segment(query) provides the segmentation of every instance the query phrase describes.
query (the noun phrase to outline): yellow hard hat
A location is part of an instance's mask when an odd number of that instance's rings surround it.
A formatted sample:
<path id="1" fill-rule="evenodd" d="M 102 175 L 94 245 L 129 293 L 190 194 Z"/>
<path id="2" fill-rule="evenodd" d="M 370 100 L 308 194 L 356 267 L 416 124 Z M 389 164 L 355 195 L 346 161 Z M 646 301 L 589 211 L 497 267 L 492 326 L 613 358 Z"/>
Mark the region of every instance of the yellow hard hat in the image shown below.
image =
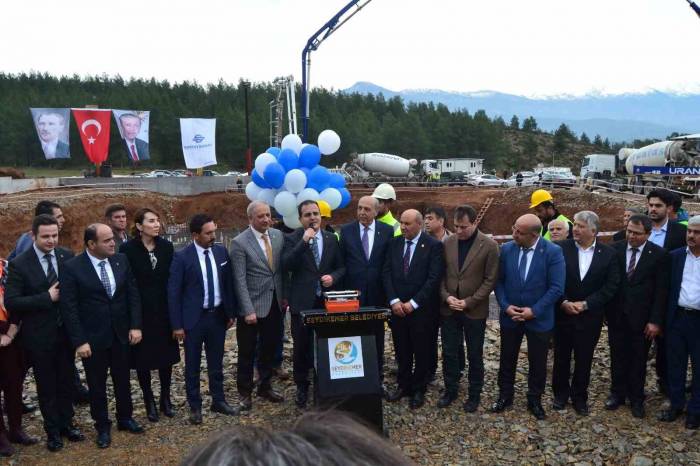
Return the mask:
<path id="1" fill-rule="evenodd" d="M 330 206 L 327 202 L 323 200 L 318 200 L 317 203 L 319 207 L 320 213 L 322 218 L 331 218 L 331 210 Z"/>
<path id="2" fill-rule="evenodd" d="M 552 201 L 553 199 L 552 195 L 548 191 L 543 189 L 540 189 L 533 192 L 531 196 L 531 202 L 530 209 L 534 208 L 544 202 L 548 201 Z"/>

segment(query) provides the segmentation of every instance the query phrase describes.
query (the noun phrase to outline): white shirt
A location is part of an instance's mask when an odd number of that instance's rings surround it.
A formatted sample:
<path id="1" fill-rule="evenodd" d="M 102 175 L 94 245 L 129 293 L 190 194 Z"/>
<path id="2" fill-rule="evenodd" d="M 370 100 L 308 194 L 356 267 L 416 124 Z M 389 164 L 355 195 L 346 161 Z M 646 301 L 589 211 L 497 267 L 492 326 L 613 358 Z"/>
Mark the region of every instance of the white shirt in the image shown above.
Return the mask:
<path id="1" fill-rule="evenodd" d="M 596 242 L 595 239 L 593 243 L 589 248 L 584 249 L 577 243 L 575 243 L 578 250 L 578 262 L 579 266 L 580 280 L 583 280 L 587 273 L 591 265 L 594 255 Z"/>
<path id="2" fill-rule="evenodd" d="M 267 251 L 264 238 L 262 237 L 266 235 L 270 243 L 270 247 L 272 249 L 271 240 L 269 236 L 269 231 L 265 233 L 258 231 L 251 226 L 250 228 L 252 232 L 256 238 L 259 245 L 262 251 L 264 256 L 268 259 L 268 264 L 271 258 L 267 257 Z"/>
<path id="3" fill-rule="evenodd" d="M 625 270 L 626 272 L 629 268 L 630 261 L 632 256 L 632 247 L 628 243 L 626 251 L 626 263 Z M 635 258 L 635 269 L 639 262 L 642 253 L 646 244 L 646 242 L 636 249 L 638 249 L 638 251 Z"/>
<path id="4" fill-rule="evenodd" d="M 54 159 L 56 156 L 56 151 L 58 142 L 58 138 L 48 143 L 46 143 L 42 141 L 42 148 L 44 152 L 46 160 L 47 159 Z"/>
<path id="5" fill-rule="evenodd" d="M 37 247 L 35 243 L 33 243 L 33 248 L 37 256 L 43 270 L 45 274 L 47 274 L 48 268 L 48 264 L 44 257 L 47 253 L 51 255 L 51 261 L 55 272 L 58 278 L 58 269 L 57 260 L 55 254 L 55 250 L 51 250 L 50 252 L 43 252 Z"/>
<path id="6" fill-rule="evenodd" d="M 194 243 L 198 257 L 202 273 L 203 283 L 203 309 L 207 309 L 209 305 L 208 286 L 208 282 L 207 278 L 205 257 L 204 253 L 205 249 L 200 246 L 195 242 Z M 212 267 L 213 275 L 214 301 L 214 307 L 221 305 L 221 299 L 218 272 L 218 268 L 211 248 L 208 248 L 209 253 L 208 255 Z"/>
<path id="7" fill-rule="evenodd" d="M 410 241 L 412 242 L 411 247 L 409 258 L 409 267 L 416 249 L 419 240 L 422 233 L 419 231 L 418 235 Z M 412 299 L 409 301 L 414 309 L 418 309 L 419 305 Z M 390 305 L 393 305 L 401 300 L 397 298 L 395 298 L 390 301 Z M 407 238 L 404 243 L 403 255 L 405 255 L 407 244 L 409 240 Z"/>
<path id="8" fill-rule="evenodd" d="M 668 219 L 667 219 L 664 225 L 658 229 L 652 228 L 651 235 L 650 233 L 649 241 L 661 247 L 664 247 L 665 238 L 667 233 Z"/>
<path id="9" fill-rule="evenodd" d="M 368 255 L 371 256 L 373 245 L 375 230 L 376 224 L 374 219 L 371 224 L 367 227 L 368 229 L 367 233 L 368 241 Z M 365 226 L 361 223 L 357 222 L 359 223 L 360 239 L 360 243 L 362 243 L 362 237 L 364 233 Z"/>
<path id="10" fill-rule="evenodd" d="M 700 310 L 700 257 L 695 257 L 692 253 L 689 248 L 686 248 L 686 258 L 682 278 L 680 293 L 678 302 L 678 306 Z"/>
<path id="11" fill-rule="evenodd" d="M 530 247 L 531 251 L 528 254 L 526 259 L 525 278 L 527 278 L 529 271 L 530 266 L 538 243 L 540 241 L 540 237 L 538 237 L 534 244 Z M 518 258 L 518 268 L 524 251 L 521 246 Z"/>
<path id="12" fill-rule="evenodd" d="M 116 282 L 112 268 L 110 263 L 108 259 L 98 259 L 93 256 L 86 250 L 87 255 L 88 255 L 100 281 L 102 283 L 101 272 L 101 268 L 99 264 L 102 262 L 106 262 L 105 269 L 107 273 L 110 284 L 111 298 L 114 294 L 116 286 Z"/>

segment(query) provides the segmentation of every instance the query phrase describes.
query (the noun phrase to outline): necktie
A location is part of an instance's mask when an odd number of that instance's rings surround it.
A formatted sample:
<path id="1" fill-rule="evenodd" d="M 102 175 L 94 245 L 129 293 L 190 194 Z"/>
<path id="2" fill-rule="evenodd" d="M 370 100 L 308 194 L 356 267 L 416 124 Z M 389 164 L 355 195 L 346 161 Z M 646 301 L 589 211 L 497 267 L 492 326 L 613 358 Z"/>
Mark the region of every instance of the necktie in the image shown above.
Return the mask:
<path id="1" fill-rule="evenodd" d="M 268 263 L 271 270 L 272 271 L 274 272 L 273 254 L 268 234 L 262 234 L 261 236 L 264 242 L 265 249 Z"/>
<path id="2" fill-rule="evenodd" d="M 132 159 L 135 161 L 138 161 L 139 159 L 138 155 L 136 151 L 134 143 L 130 145 Z"/>
<path id="3" fill-rule="evenodd" d="M 407 240 L 406 243 L 406 249 L 403 258 L 403 271 L 405 275 L 407 275 L 409 270 L 410 264 L 410 255 L 411 247 L 413 243 L 411 240 Z"/>
<path id="4" fill-rule="evenodd" d="M 527 261 L 528 254 L 533 250 L 530 248 L 521 248 L 522 252 L 522 255 L 520 260 L 518 269 L 522 284 L 526 281 Z"/>
<path id="5" fill-rule="evenodd" d="M 106 270 L 106 261 L 100 261 L 98 265 L 99 265 L 100 269 L 100 278 L 102 282 L 104 288 L 107 294 L 111 299 L 112 293 L 111 285 L 108 274 Z"/>
<path id="6" fill-rule="evenodd" d="M 204 255 L 206 267 L 207 283 L 208 300 L 207 309 L 213 309 L 215 304 L 215 300 L 214 295 L 215 294 L 214 287 L 214 279 L 213 270 L 209 256 L 209 249 L 204 250 Z"/>
<path id="7" fill-rule="evenodd" d="M 627 271 L 627 275 L 628 279 L 630 279 L 634 272 L 634 270 L 636 266 L 636 258 L 637 252 L 640 250 L 637 248 L 631 248 L 632 253 L 631 256 Z"/>
<path id="8" fill-rule="evenodd" d="M 319 267 L 320 265 L 320 256 L 318 247 L 317 238 L 313 238 L 312 242 L 311 243 L 311 248 L 314 258 L 316 266 Z M 315 292 L 316 296 L 321 296 L 321 285 L 319 280 L 316 285 L 316 290 Z"/>
<path id="9" fill-rule="evenodd" d="M 52 254 L 45 254 L 44 257 L 47 263 L 47 268 L 46 277 L 48 282 L 50 286 L 53 286 L 58 280 L 57 274 L 53 266 L 52 261 Z"/>
<path id="10" fill-rule="evenodd" d="M 363 234 L 361 239 L 362 245 L 366 259 L 369 260 L 370 256 L 369 245 L 368 233 L 369 229 L 366 225 L 364 228 Z"/>

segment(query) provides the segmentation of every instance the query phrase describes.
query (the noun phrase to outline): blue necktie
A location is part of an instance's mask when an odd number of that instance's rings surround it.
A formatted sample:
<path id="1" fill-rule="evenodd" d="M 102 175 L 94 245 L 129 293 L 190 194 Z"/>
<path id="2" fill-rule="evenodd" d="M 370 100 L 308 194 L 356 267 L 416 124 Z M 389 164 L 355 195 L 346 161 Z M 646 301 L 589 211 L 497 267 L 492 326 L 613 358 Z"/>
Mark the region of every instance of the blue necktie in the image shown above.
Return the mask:
<path id="1" fill-rule="evenodd" d="M 313 238 L 310 246 L 313 254 L 315 263 L 318 269 L 320 265 L 321 259 L 318 247 L 317 238 Z M 320 281 L 317 281 L 316 288 L 315 292 L 316 296 L 321 296 L 321 291 L 322 293 Z"/>
<path id="2" fill-rule="evenodd" d="M 411 240 L 407 240 L 406 243 L 406 249 L 403 258 L 403 269 L 404 275 L 408 275 L 408 273 L 410 266 L 410 255 L 411 247 L 413 243 Z"/>
<path id="3" fill-rule="evenodd" d="M 214 277 L 213 270 L 209 256 L 209 251 L 208 249 L 204 251 L 207 279 L 208 302 L 207 309 L 213 309 L 215 302 L 214 293 L 215 295 L 214 286 Z"/>
<path id="4" fill-rule="evenodd" d="M 361 241 L 364 253 L 367 260 L 369 260 L 370 256 L 369 243 L 368 234 L 369 228 L 365 225 Z"/>
<path id="5" fill-rule="evenodd" d="M 530 248 L 521 248 L 522 254 L 519 264 L 519 268 L 518 266 L 520 278 L 522 283 L 524 283 L 526 279 L 527 263 L 527 255 L 533 250 Z"/>

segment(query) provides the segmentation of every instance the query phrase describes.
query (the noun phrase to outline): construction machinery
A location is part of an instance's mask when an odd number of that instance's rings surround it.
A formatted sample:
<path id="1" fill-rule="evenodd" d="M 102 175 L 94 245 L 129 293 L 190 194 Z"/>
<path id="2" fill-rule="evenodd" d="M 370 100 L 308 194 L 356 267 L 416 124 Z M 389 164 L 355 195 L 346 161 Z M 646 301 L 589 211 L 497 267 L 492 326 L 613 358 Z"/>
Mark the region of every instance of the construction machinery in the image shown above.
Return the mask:
<path id="1" fill-rule="evenodd" d="M 284 111 L 286 108 L 288 125 L 286 134 L 297 134 L 296 110 L 295 93 L 295 84 L 293 76 L 277 77 L 273 82 L 276 91 L 275 98 L 269 103 L 270 113 L 270 147 L 280 147 L 284 136 L 283 132 L 284 120 Z"/>

